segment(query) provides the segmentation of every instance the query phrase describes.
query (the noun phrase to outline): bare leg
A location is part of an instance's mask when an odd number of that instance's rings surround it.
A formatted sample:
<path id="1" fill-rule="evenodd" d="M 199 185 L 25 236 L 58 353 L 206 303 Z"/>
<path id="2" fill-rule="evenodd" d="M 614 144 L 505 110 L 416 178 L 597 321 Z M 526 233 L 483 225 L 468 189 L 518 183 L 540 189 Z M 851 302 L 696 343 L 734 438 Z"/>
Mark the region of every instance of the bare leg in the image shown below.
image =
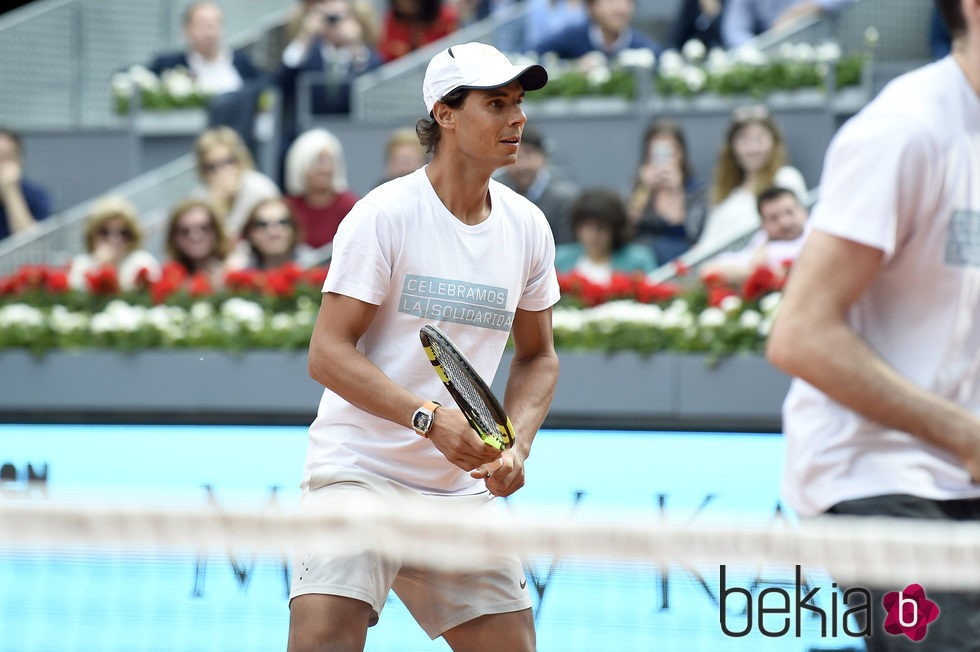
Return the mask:
<path id="1" fill-rule="evenodd" d="M 484 652 L 500 650 L 511 652 L 535 652 L 536 642 L 532 610 L 529 608 L 521 611 L 482 616 L 462 624 L 444 633 L 443 637 L 455 652 Z"/>
<path id="2" fill-rule="evenodd" d="M 290 620 L 288 644 L 288 652 L 358 652 L 363 650 L 372 609 L 366 602 L 345 597 L 317 594 L 307 594 L 294 597 L 290 603 Z"/>

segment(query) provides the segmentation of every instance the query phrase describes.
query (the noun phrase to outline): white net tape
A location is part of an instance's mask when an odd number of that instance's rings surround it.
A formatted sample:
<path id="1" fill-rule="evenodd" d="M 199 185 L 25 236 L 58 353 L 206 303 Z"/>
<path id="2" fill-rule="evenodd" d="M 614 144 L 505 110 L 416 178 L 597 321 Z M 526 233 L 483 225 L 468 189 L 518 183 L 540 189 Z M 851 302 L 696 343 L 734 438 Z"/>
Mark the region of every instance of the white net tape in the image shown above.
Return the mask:
<path id="1" fill-rule="evenodd" d="M 90 548 L 282 551 L 302 547 L 349 553 L 371 548 L 417 565 L 451 569 L 467 568 L 476 559 L 504 550 L 528 557 L 542 555 L 604 560 L 643 560 L 659 564 L 694 566 L 726 564 L 750 567 L 792 568 L 797 565 L 827 570 L 837 581 L 873 585 L 893 585 L 897 574 L 910 577 L 933 589 L 975 589 L 980 586 L 980 524 L 840 517 L 808 520 L 798 523 L 788 521 L 688 524 L 619 513 L 616 518 L 556 517 L 549 514 L 477 516 L 456 510 L 415 510 L 378 504 L 347 504 L 319 512 L 237 509 L 217 511 L 213 506 L 185 507 L 44 501 L 0 501 L 0 548 Z"/>

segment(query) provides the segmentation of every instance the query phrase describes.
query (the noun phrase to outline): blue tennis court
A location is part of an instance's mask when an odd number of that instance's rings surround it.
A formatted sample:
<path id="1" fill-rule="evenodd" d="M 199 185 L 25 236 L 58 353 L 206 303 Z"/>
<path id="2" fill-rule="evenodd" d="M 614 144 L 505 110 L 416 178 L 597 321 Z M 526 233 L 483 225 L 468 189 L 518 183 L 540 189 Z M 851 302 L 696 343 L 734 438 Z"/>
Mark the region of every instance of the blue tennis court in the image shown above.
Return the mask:
<path id="1" fill-rule="evenodd" d="M 0 549 L 0 648 L 26 652 L 56 650 L 284 650 L 288 623 L 288 560 L 276 556 L 240 557 L 212 553 L 206 556 L 52 553 Z M 296 501 L 307 436 L 303 427 L 0 425 L 0 496 L 9 501 L 32 492 L 37 499 L 92 492 L 128 498 L 142 494 L 194 501 Z M 514 511 L 539 510 L 616 517 L 618 509 L 703 521 L 734 516 L 792 518 L 777 499 L 783 448 L 780 436 L 725 433 L 654 433 L 551 430 L 539 434 L 528 467 L 528 485 L 509 500 Z M 771 650 L 858 649 L 847 636 L 832 637 L 831 603 L 839 598 L 819 571 L 808 577 L 809 588 L 821 587 L 814 602 L 828 617 L 806 610 L 783 637 L 761 634 L 756 608 L 750 619 L 744 598 L 729 596 L 725 616 L 726 629 L 745 636 L 725 635 L 721 623 L 719 569 L 658 568 L 651 563 L 621 563 L 542 558 L 528 561 L 528 578 L 535 604 L 539 648 L 542 652 L 577 650 Z M 442 641 L 429 641 L 393 595 L 376 626 L 369 631 L 367 650 L 449 650 Z M 745 587 L 755 599 L 768 586 L 795 592 L 792 576 L 770 577 L 764 570 L 727 576 L 728 586 Z M 783 615 L 762 624 L 775 631 Z"/>

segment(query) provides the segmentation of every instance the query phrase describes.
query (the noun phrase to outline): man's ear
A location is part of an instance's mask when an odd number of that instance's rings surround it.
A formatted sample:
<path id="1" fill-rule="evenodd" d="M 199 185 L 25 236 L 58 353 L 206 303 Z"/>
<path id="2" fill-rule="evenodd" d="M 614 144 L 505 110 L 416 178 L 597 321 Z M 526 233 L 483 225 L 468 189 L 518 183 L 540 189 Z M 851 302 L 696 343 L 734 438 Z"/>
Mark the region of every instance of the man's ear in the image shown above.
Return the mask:
<path id="1" fill-rule="evenodd" d="M 438 123 L 443 130 L 454 127 L 455 117 L 455 110 L 441 102 L 436 102 L 433 106 L 433 110 L 432 111 L 434 120 Z"/>

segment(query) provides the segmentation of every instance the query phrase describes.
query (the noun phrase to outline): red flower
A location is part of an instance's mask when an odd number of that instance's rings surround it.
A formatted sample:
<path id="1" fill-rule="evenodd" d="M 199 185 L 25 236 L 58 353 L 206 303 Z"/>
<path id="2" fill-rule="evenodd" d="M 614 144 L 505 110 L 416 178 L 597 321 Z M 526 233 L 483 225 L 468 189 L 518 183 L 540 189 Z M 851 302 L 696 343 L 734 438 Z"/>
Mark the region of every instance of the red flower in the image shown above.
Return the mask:
<path id="1" fill-rule="evenodd" d="M 742 289 L 742 296 L 749 301 L 754 301 L 771 292 L 781 289 L 782 285 L 782 278 L 767 266 L 757 267 L 746 281 Z"/>
<path id="2" fill-rule="evenodd" d="M 643 281 L 637 284 L 636 291 L 636 299 L 643 303 L 658 303 L 670 301 L 681 294 L 681 290 L 680 286 L 670 283 L 651 283 Z"/>
<path id="3" fill-rule="evenodd" d="M 48 293 L 57 294 L 65 293 L 69 291 L 68 275 L 66 271 L 61 269 L 51 269 L 47 274 L 45 285 L 45 289 Z"/>
<path id="4" fill-rule="evenodd" d="M 676 273 L 676 275 L 681 277 L 686 276 L 690 273 L 691 269 L 688 265 L 679 259 L 675 259 L 673 262 Z"/>
<path id="5" fill-rule="evenodd" d="M 619 299 L 626 298 L 630 298 L 635 295 L 634 286 L 634 280 L 630 275 L 620 272 L 614 272 L 611 276 L 607 289 L 610 298 Z"/>
<path id="6" fill-rule="evenodd" d="M 137 273 L 134 280 L 134 289 L 144 289 L 149 288 L 152 282 L 151 272 L 149 268 L 141 267 Z"/>
<path id="7" fill-rule="evenodd" d="M 326 279 L 328 268 L 326 267 L 315 267 L 305 271 L 303 274 L 303 282 L 318 289 L 324 285 Z"/>
<path id="8" fill-rule="evenodd" d="M 207 276 L 203 273 L 197 273 L 191 277 L 187 286 L 188 294 L 195 299 L 213 294 L 213 288 L 211 283 Z"/>
<path id="9" fill-rule="evenodd" d="M 707 302 L 710 307 L 719 307 L 725 298 L 736 295 L 735 291 L 726 286 L 713 286 L 708 288 L 707 298 Z"/>
<path id="10" fill-rule="evenodd" d="M 111 295 L 118 294 L 120 290 L 118 275 L 115 267 L 108 265 L 104 265 L 94 270 L 85 273 L 86 283 L 88 289 L 92 294 L 101 295 Z"/>
<path id="11" fill-rule="evenodd" d="M 231 292 L 245 293 L 254 292 L 261 286 L 261 278 L 262 274 L 253 269 L 244 269 L 240 270 L 234 270 L 227 272 L 225 279 L 226 288 Z"/>
<path id="12" fill-rule="evenodd" d="M 728 282 L 725 276 L 718 272 L 714 271 L 703 275 L 702 280 L 705 286 L 711 287 L 716 286 L 727 286 Z"/>
<path id="13" fill-rule="evenodd" d="M 295 284 L 288 271 L 281 268 L 269 271 L 265 276 L 263 287 L 263 291 L 267 294 L 280 297 L 287 297 L 293 295 L 295 291 Z"/>
<path id="14" fill-rule="evenodd" d="M 181 283 L 175 280 L 171 277 L 164 276 L 149 286 L 149 290 L 153 304 L 162 304 L 173 294 L 179 289 Z"/>
<path id="15" fill-rule="evenodd" d="M 303 277 L 303 271 L 301 267 L 294 262 L 288 262 L 280 266 L 277 270 L 284 278 L 288 280 L 290 284 L 294 284 Z"/>
<path id="16" fill-rule="evenodd" d="M 42 265 L 23 265 L 16 273 L 14 279 L 14 293 L 18 293 L 33 290 L 40 290 L 44 288 L 48 273 L 48 268 Z"/>
<path id="17" fill-rule="evenodd" d="M 174 261 L 170 261 L 163 266 L 161 272 L 161 281 L 165 280 L 180 285 L 188 278 L 188 270 L 181 264 Z"/>

